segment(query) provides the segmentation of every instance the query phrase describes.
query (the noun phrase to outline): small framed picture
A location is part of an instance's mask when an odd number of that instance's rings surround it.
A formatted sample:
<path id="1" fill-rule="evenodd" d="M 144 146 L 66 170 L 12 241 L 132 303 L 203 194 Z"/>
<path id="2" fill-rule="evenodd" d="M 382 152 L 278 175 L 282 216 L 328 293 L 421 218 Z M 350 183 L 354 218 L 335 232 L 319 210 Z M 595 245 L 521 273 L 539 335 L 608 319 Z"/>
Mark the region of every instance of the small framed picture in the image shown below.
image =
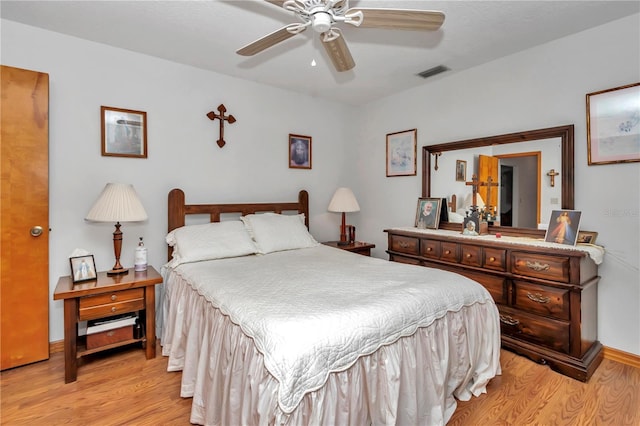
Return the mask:
<path id="1" fill-rule="evenodd" d="M 386 135 L 386 177 L 401 176 L 416 176 L 417 129 L 413 129 L 400 132 L 392 133 Z"/>
<path id="2" fill-rule="evenodd" d="M 577 244 L 595 244 L 596 239 L 599 233 L 595 232 L 583 231 L 579 231 L 578 233 Z"/>
<path id="3" fill-rule="evenodd" d="M 93 280 L 97 278 L 95 263 L 93 255 L 83 255 L 85 256 L 72 257 L 70 258 L 71 272 L 71 277 L 74 284 L 76 283 Z"/>
<path id="4" fill-rule="evenodd" d="M 103 106 L 101 107 L 102 156 L 130 157 L 139 158 L 147 158 L 147 137 L 146 112 Z"/>
<path id="5" fill-rule="evenodd" d="M 308 169 L 312 169 L 312 139 L 310 136 L 306 136 L 293 134 L 289 134 L 289 168 Z"/>
<path id="6" fill-rule="evenodd" d="M 545 237 L 545 242 L 553 242 L 562 244 L 575 246 L 578 236 L 579 227 L 581 216 L 581 211 L 571 210 L 553 210 L 551 216 Z"/>
<path id="7" fill-rule="evenodd" d="M 588 165 L 634 162 L 640 162 L 640 101 L 640 82 L 628 85 L 586 94 L 587 119 L 587 133 Z"/>
<path id="8" fill-rule="evenodd" d="M 456 181 L 466 181 L 466 177 L 467 163 L 465 160 L 456 160 Z"/>
<path id="9" fill-rule="evenodd" d="M 441 206 L 442 198 L 419 198 L 417 203 L 415 227 L 422 229 L 438 229 L 441 213 Z"/>

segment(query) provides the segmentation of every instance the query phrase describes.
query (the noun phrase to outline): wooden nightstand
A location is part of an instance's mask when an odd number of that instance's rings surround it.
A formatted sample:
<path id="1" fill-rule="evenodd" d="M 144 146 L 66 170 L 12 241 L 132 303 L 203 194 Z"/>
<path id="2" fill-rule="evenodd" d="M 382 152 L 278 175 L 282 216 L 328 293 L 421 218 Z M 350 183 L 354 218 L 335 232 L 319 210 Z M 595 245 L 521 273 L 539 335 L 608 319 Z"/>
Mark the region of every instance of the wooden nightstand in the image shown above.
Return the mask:
<path id="1" fill-rule="evenodd" d="M 77 376 L 78 359 L 83 356 L 113 348 L 134 343 L 141 342 L 146 351 L 146 359 L 153 359 L 156 354 L 155 319 L 155 285 L 162 283 L 162 276 L 150 265 L 147 270 L 142 272 L 135 272 L 132 267 L 126 275 L 107 276 L 106 272 L 99 272 L 96 280 L 73 284 L 70 276 L 60 277 L 53 296 L 54 300 L 64 300 L 64 325 L 65 383 L 74 382 Z M 78 322 L 98 319 L 136 311 L 143 311 L 145 320 L 144 325 L 144 336 L 111 344 L 92 349 L 87 349 L 84 340 L 78 337 Z"/>
<path id="2" fill-rule="evenodd" d="M 344 245 L 339 245 L 337 241 L 330 241 L 324 242 L 322 244 L 348 251 L 360 254 L 367 256 L 370 256 L 370 252 L 372 248 L 375 248 L 375 244 L 368 243 L 364 242 L 358 242 L 358 241 Z"/>

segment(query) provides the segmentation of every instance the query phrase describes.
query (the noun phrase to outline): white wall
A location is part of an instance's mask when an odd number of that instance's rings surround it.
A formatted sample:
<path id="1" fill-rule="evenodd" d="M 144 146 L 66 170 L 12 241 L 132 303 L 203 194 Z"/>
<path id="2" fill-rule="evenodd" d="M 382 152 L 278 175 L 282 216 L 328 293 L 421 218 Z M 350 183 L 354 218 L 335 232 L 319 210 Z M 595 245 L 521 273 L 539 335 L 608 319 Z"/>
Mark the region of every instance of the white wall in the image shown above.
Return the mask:
<path id="1" fill-rule="evenodd" d="M 167 194 L 174 187 L 184 188 L 188 203 L 206 202 L 295 201 L 300 188 L 310 192 L 310 225 L 313 235 L 320 241 L 338 239 L 340 216 L 326 210 L 335 189 L 344 185 L 343 172 L 349 168 L 341 154 L 353 108 L 269 87 L 3 20 L 2 25 L 2 64 L 45 72 L 50 78 L 50 294 L 54 291 L 59 276 L 69 274 L 68 255 L 77 247 L 93 252 L 98 270 L 110 269 L 114 262 L 112 238 L 114 224 L 86 223 L 83 219 L 106 183 L 115 181 L 134 184 L 150 217 L 142 224 L 123 224 L 124 239 L 121 262 L 126 267 L 133 266 L 133 256 L 138 237 L 143 236 L 149 251 L 149 263 L 159 270 L 166 260 Z M 148 159 L 101 157 L 100 105 L 146 111 L 148 124 Z M 312 136 L 312 170 L 288 169 L 288 133 Z M 233 125 L 225 124 L 226 147 L 220 149 L 217 145 L 219 123 L 208 120 L 206 113 L 217 108 L 222 102 L 237 120 Z M 50 341 L 63 340 L 63 303 L 52 300 L 50 306 Z"/>
<path id="2" fill-rule="evenodd" d="M 599 339 L 608 346 L 640 355 L 639 225 L 640 185 L 640 163 L 588 167 L 586 157 L 585 93 L 640 81 L 640 17 L 636 15 L 465 71 L 437 77 L 421 87 L 356 109 L 45 31 L 2 20 L 2 64 L 50 73 L 50 104 L 51 294 L 58 276 L 68 274 L 67 255 L 78 246 L 94 252 L 99 269 L 111 268 L 113 261 L 111 242 L 112 225 L 87 224 L 82 219 L 106 182 L 119 181 L 134 183 L 150 215 L 148 223 L 124 225 L 123 261 L 131 265 L 136 237 L 145 236 L 151 264 L 158 268 L 165 262 L 166 194 L 173 187 L 185 188 L 188 202 L 290 200 L 302 187 L 310 190 L 312 233 L 320 240 L 335 239 L 340 217 L 325 211 L 335 187 L 346 185 L 353 187 L 362 211 L 349 215 L 348 222 L 357 226 L 357 238 L 377 244 L 372 254 L 386 259 L 386 228 L 414 224 L 416 203 L 421 191 L 419 161 L 417 177 L 385 177 L 385 134 L 414 128 L 418 128 L 418 146 L 574 123 L 576 127 L 576 209 L 583 211 L 582 228 L 599 231 L 598 242 L 606 246 L 608 254 L 600 268 L 599 307 Z M 145 160 L 100 157 L 100 104 L 147 111 L 149 131 L 149 158 Z M 313 170 L 287 169 L 287 133 L 296 133 L 313 136 Z M 203 116 L 222 102 L 239 121 L 225 128 L 226 148 L 217 148 L 217 125 Z M 51 302 L 51 341 L 63 339 L 61 302 Z"/>
<path id="3" fill-rule="evenodd" d="M 385 134 L 414 128 L 418 128 L 418 146 L 570 124 L 575 124 L 575 209 L 583 211 L 581 228 L 599 232 L 597 242 L 607 248 L 605 260 L 599 269 L 598 337 L 604 345 L 640 355 L 640 219 L 640 163 L 588 166 L 587 159 L 585 94 L 640 81 L 640 16 L 636 15 L 461 72 L 442 75 L 421 87 L 380 100 L 361 109 L 360 120 L 352 125 L 360 131 L 352 151 L 356 174 L 351 185 L 359 198 L 361 211 L 356 223 L 360 237 L 376 244 L 374 256 L 386 257 L 387 238 L 383 229 L 396 226 L 413 226 L 417 199 L 421 192 L 421 166 L 416 177 L 385 177 Z"/>

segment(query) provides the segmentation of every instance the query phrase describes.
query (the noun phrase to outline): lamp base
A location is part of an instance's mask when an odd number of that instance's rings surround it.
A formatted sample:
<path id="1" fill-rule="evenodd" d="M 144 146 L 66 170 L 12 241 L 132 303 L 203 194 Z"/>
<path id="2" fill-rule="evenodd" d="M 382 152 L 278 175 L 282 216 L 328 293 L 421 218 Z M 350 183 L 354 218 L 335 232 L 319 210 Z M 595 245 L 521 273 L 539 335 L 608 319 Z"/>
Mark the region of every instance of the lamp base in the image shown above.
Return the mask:
<path id="1" fill-rule="evenodd" d="M 121 269 L 114 269 L 107 271 L 107 276 L 125 275 L 129 273 L 128 269 L 123 268 Z"/>
<path id="2" fill-rule="evenodd" d="M 338 241 L 337 244 L 339 246 L 345 246 L 350 244 L 349 241 Z"/>

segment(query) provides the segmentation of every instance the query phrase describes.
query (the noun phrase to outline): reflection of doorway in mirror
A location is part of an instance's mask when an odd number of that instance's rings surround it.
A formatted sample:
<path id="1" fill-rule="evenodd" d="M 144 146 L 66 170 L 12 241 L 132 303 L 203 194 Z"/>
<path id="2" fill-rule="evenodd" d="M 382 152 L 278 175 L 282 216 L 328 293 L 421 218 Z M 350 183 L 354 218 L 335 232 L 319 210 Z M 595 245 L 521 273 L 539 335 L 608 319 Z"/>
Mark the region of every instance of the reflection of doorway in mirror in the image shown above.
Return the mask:
<path id="1" fill-rule="evenodd" d="M 499 156 L 500 172 L 501 177 L 499 214 L 502 226 L 509 226 L 527 228 L 537 228 L 540 218 L 540 190 L 539 186 L 540 178 L 540 156 L 535 153 L 526 153 L 529 155 L 505 156 Z M 506 220 L 511 220 L 511 224 L 502 223 L 503 214 Z M 530 176 L 538 176 L 538 179 L 531 179 Z"/>

